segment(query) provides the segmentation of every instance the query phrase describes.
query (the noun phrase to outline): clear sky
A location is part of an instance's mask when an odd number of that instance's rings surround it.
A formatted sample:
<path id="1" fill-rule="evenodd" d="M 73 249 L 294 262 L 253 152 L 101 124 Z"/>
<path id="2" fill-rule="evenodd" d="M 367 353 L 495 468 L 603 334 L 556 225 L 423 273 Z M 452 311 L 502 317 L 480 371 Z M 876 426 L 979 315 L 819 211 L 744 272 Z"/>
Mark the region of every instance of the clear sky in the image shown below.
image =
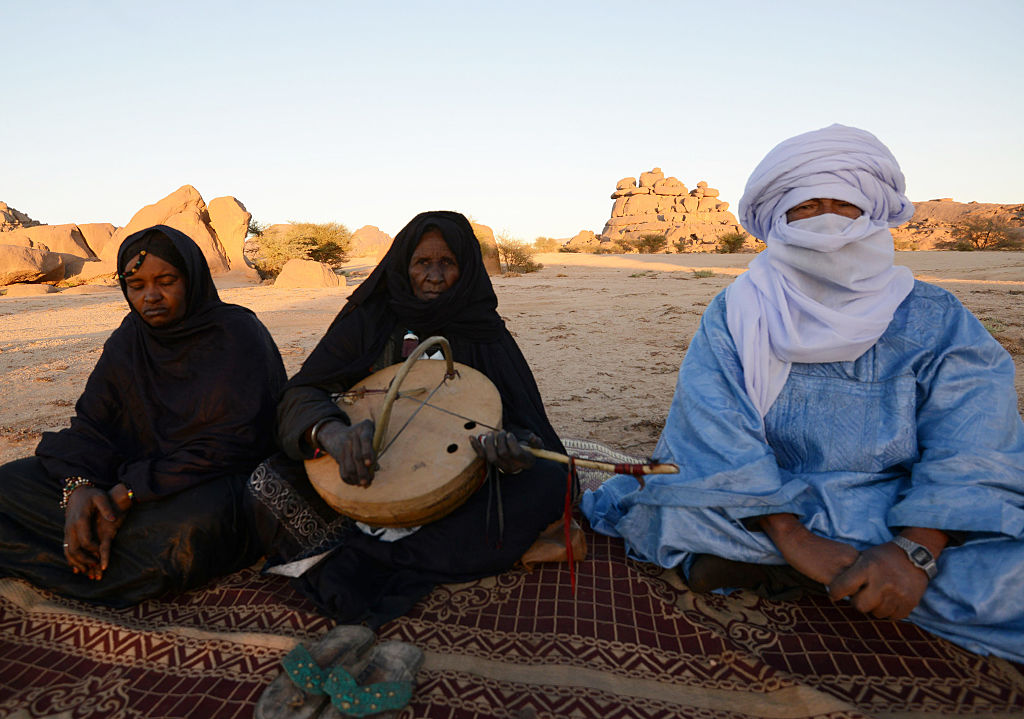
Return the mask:
<path id="1" fill-rule="evenodd" d="M 1024 202 L 1024 0 L 933 0 L 589 2 L 387 2 L 50 1 L 0 0 L 0 199 L 44 223 L 128 222 L 134 212 L 188 182 L 207 200 L 233 194 L 262 222 L 339 221 L 354 229 L 370 223 L 393 235 L 419 210 L 455 208 L 496 229 L 529 241 L 540 235 L 566 238 L 585 228 L 599 232 L 610 213 L 615 182 L 658 166 L 691 187 L 705 179 L 735 208 L 749 172 L 771 147 L 791 135 L 837 122 L 868 128 L 892 149 L 906 173 L 911 200 L 951 197 L 959 201 Z"/>

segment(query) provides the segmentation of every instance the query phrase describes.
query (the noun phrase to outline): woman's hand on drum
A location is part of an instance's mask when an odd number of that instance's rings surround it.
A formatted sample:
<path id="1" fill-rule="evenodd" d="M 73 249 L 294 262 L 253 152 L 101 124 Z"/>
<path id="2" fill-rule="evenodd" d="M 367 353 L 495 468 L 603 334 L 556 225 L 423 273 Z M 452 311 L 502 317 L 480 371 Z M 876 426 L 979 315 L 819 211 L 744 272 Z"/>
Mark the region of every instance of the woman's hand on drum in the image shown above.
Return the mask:
<path id="1" fill-rule="evenodd" d="M 376 456 L 372 446 L 375 427 L 372 420 L 366 419 L 349 427 L 339 420 L 330 422 L 322 426 L 317 433 L 317 445 L 337 461 L 341 479 L 348 484 L 366 487 L 373 481 Z"/>
<path id="2" fill-rule="evenodd" d="M 477 436 L 470 436 L 470 442 L 477 455 L 489 463 L 496 465 L 499 470 L 505 473 L 515 474 L 533 466 L 536 457 L 525 449 L 515 435 L 510 432 L 500 430 Z M 540 439 L 532 433 L 526 441 L 530 446 L 537 447 L 543 446 Z"/>
<path id="3" fill-rule="evenodd" d="M 65 541 L 64 552 L 74 572 L 84 574 L 90 579 L 99 581 L 108 565 L 111 545 L 117 531 L 124 522 L 125 514 L 117 511 L 106 491 L 93 487 L 82 487 L 71 493 L 66 513 L 64 537 Z"/>

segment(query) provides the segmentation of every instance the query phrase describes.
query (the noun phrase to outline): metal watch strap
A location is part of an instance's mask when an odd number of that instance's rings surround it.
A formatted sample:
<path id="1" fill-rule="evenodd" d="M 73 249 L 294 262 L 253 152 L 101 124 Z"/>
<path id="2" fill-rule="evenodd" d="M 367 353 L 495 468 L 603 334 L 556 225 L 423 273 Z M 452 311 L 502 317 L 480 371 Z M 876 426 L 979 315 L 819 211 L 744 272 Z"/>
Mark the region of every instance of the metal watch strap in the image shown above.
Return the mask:
<path id="1" fill-rule="evenodd" d="M 930 550 L 918 543 L 901 536 L 897 536 L 892 539 L 892 543 L 901 548 L 907 555 L 910 561 L 917 567 L 923 570 L 931 580 L 937 573 L 937 567 L 935 559 Z"/>

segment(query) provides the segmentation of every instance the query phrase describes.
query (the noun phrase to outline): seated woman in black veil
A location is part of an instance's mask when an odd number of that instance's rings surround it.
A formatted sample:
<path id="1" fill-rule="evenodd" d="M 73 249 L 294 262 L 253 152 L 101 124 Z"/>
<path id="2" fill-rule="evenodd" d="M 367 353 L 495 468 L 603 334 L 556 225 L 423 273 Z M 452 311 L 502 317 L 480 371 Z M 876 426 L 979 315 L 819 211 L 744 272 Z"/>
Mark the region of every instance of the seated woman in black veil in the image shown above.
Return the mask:
<path id="1" fill-rule="evenodd" d="M 260 554 L 244 522 L 243 500 L 246 478 L 274 444 L 274 410 L 286 377 L 281 357 L 268 331 L 250 310 L 220 301 L 202 251 L 189 237 L 171 227 L 157 226 L 129 235 L 119 249 L 117 264 L 121 287 L 131 311 L 106 342 L 67 429 L 44 433 L 34 456 L 0 466 L 0 575 L 19 577 L 62 594 L 112 606 L 126 606 L 163 593 L 188 589 L 252 563 Z"/>
<path id="2" fill-rule="evenodd" d="M 404 613 L 437 583 L 466 581 L 510 569 L 546 527 L 561 516 L 566 488 L 566 469 L 552 462 L 535 459 L 520 442 L 562 452 L 562 445 L 546 416 L 534 378 L 522 354 L 497 312 L 497 299 L 483 264 L 479 244 L 465 216 L 444 211 L 419 214 L 398 234 L 384 259 L 351 297 L 300 370 L 288 383 L 278 410 L 278 438 L 287 456 L 277 455 L 256 469 L 249 485 L 272 572 L 293 576 L 295 586 L 330 616 L 341 622 L 366 621 L 373 627 Z M 449 340 L 454 360 L 484 373 L 495 385 L 501 395 L 504 431 L 492 432 L 472 441 L 477 452 L 496 469 L 468 501 L 443 518 L 414 530 L 374 530 L 333 512 L 313 490 L 299 461 L 322 451 L 336 458 L 344 482 L 366 485 L 373 481 L 372 421 L 352 425 L 330 396 L 346 390 L 375 371 L 402 361 L 418 342 L 402 340 L 410 333 L 421 339 L 440 334 Z"/>

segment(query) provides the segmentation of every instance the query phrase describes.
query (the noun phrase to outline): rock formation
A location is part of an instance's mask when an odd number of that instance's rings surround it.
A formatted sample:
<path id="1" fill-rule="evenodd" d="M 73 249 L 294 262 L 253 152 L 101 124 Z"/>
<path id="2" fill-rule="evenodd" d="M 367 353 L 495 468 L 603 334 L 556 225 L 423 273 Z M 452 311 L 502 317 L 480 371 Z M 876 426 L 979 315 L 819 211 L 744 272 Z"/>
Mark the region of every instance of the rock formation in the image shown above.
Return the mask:
<path id="1" fill-rule="evenodd" d="M 52 252 L 66 253 L 89 259 L 97 257 L 78 226 L 73 223 L 63 225 L 39 225 L 14 229 L 0 236 L 0 240 L 5 244 L 19 245 L 30 247 L 42 247 Z"/>
<path id="2" fill-rule="evenodd" d="M 382 231 L 377 226 L 366 225 L 355 231 L 351 236 L 350 243 L 349 256 L 356 257 L 371 257 L 379 259 L 387 252 L 393 240 L 390 235 Z"/>
<path id="3" fill-rule="evenodd" d="M 214 276 L 227 273 L 230 267 L 226 252 L 210 224 L 210 217 L 206 204 L 196 189 L 190 185 L 183 185 L 179 189 L 155 203 L 142 208 L 135 214 L 127 225 L 118 229 L 114 234 L 111 243 L 119 247 L 124 238 L 139 230 L 158 224 L 162 224 L 178 229 L 193 239 L 202 251 Z"/>
<path id="4" fill-rule="evenodd" d="M 248 279 L 259 280 L 258 272 L 247 261 L 244 251 L 249 224 L 252 216 L 241 202 L 230 196 L 214 198 L 207 207 L 210 227 L 213 235 L 220 243 L 227 257 L 230 270 L 232 274 L 243 276 Z"/>
<path id="5" fill-rule="evenodd" d="M 720 200 L 718 191 L 702 181 L 691 191 L 677 177 L 666 177 L 659 167 L 640 175 L 639 179 L 628 177 L 619 180 L 611 197 L 614 201 L 611 216 L 597 240 L 609 251 L 621 251 L 619 241 L 635 241 L 648 234 L 664 234 L 668 241 L 666 251 L 712 251 L 716 248 L 719 237 L 725 233 L 744 232 L 729 209 L 729 203 Z M 567 243 L 567 247 L 587 251 L 584 246 L 593 246 L 590 238 L 577 236 Z"/>
<path id="6" fill-rule="evenodd" d="M 481 248 L 484 266 L 488 274 L 492 276 L 501 274 L 501 269 L 496 242 L 493 231 L 489 226 L 476 223 L 471 223 L 472 228 Z"/>
<path id="7" fill-rule="evenodd" d="M 892 230 L 897 250 L 933 250 L 940 243 L 953 240 L 952 232 L 953 226 L 966 220 L 993 220 L 1002 225 L 1020 228 L 1024 228 L 1024 204 L 1003 204 L 971 202 L 967 203 L 954 202 L 950 197 L 915 203 L 915 214 L 908 222 Z"/>
<path id="8" fill-rule="evenodd" d="M 22 283 L 56 283 L 65 278 L 65 265 L 61 254 L 50 252 L 46 249 L 14 245 L 0 244 L 0 286 Z"/>
<path id="9" fill-rule="evenodd" d="M 341 280 L 331 267 L 325 263 L 303 259 L 292 259 L 285 263 L 280 273 L 274 283 L 274 287 L 281 288 L 308 288 L 337 287 L 342 284 Z"/>
<path id="10" fill-rule="evenodd" d="M 118 228 L 109 223 L 45 225 L 0 201 L 0 248 L 6 248 L 0 256 L 0 286 L 17 282 L 58 282 L 62 280 L 111 282 L 116 271 L 116 253 L 123 239 L 137 230 L 157 224 L 165 224 L 183 231 L 200 246 L 214 275 L 221 275 L 230 271 L 251 280 L 258 280 L 258 273 L 245 261 L 244 248 L 250 215 L 238 200 L 230 196 L 215 198 L 208 207 L 194 187 L 185 185 L 163 199 L 138 211 L 126 226 Z M 26 254 L 12 249 L 33 250 Z"/>
<path id="11" fill-rule="evenodd" d="M 584 230 L 562 244 L 563 246 L 572 251 L 588 253 L 596 253 L 601 247 L 602 243 L 600 238 L 592 231 Z M 612 244 L 608 242 L 604 244 Z"/>
<path id="12" fill-rule="evenodd" d="M 41 223 L 32 219 L 27 215 L 14 208 L 9 207 L 5 202 L 0 201 L 0 232 L 6 232 L 15 229 L 38 226 Z"/>

